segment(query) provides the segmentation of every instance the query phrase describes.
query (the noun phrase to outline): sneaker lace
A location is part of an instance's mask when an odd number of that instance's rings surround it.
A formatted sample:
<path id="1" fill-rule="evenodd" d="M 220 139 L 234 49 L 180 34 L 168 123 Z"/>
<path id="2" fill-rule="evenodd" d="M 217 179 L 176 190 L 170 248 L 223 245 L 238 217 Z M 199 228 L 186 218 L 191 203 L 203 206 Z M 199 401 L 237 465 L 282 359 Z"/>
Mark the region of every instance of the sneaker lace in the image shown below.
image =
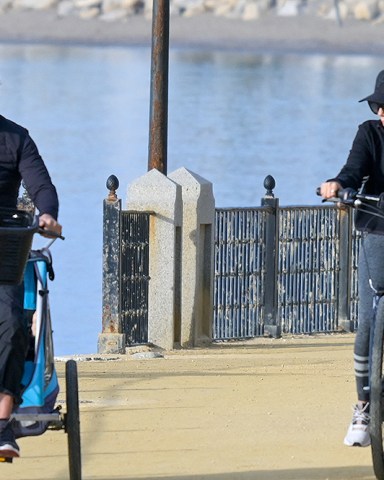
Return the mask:
<path id="1" fill-rule="evenodd" d="M 365 424 L 365 425 L 369 424 L 370 418 L 369 414 L 367 412 L 369 405 L 367 402 L 362 409 L 360 406 L 356 405 L 353 408 L 353 416 L 352 423 L 355 424 Z"/>

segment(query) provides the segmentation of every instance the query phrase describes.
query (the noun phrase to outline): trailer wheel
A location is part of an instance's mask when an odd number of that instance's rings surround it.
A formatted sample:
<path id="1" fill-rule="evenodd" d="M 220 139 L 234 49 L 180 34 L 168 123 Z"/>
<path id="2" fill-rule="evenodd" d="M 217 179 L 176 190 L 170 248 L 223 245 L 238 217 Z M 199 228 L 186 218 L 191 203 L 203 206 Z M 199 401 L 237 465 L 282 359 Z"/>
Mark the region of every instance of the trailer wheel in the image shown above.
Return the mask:
<path id="1" fill-rule="evenodd" d="M 81 452 L 80 429 L 79 399 L 78 388 L 78 382 L 77 365 L 74 360 L 68 360 L 66 364 L 65 372 L 66 376 L 66 403 L 67 409 L 65 417 L 65 430 L 68 436 L 68 448 L 69 466 L 70 480 L 81 480 Z"/>

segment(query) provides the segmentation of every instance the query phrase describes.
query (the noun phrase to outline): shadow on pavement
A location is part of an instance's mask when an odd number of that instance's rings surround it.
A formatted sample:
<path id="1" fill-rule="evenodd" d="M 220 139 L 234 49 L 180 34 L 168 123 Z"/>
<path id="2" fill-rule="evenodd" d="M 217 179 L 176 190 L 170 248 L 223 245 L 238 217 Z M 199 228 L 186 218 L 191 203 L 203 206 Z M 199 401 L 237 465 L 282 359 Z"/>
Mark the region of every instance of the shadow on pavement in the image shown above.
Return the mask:
<path id="1" fill-rule="evenodd" d="M 154 480 L 158 479 L 165 480 L 376 480 L 371 467 L 360 467 L 352 466 L 350 467 L 343 467 L 320 469 L 322 468 L 310 469 L 303 469 L 260 471 L 234 472 L 227 473 L 207 474 L 186 475 L 166 476 L 157 477 L 157 476 L 136 477 L 116 476 L 112 474 L 109 478 L 103 477 L 92 477 L 92 480 L 144 480 Z"/>

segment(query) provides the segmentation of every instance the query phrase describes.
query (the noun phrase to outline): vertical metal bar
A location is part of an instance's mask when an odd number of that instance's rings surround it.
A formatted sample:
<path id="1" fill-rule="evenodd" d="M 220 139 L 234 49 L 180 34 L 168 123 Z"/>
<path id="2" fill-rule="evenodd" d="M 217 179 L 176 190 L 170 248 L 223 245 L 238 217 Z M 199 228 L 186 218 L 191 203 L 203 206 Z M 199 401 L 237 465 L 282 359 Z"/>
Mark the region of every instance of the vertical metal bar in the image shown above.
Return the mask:
<path id="1" fill-rule="evenodd" d="M 165 175 L 167 174 L 167 146 L 168 124 L 168 80 L 169 58 L 169 28 L 170 6 L 169 0 L 153 0 L 152 41 L 151 74 L 150 105 L 149 148 L 148 171 L 155 168 Z"/>

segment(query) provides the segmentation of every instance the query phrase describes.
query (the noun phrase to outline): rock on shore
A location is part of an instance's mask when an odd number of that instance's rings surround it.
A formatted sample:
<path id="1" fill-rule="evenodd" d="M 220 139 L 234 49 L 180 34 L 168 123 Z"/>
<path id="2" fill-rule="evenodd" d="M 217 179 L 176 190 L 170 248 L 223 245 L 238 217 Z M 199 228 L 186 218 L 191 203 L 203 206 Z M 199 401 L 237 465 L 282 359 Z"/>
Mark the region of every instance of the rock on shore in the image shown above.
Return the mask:
<path id="1" fill-rule="evenodd" d="M 170 0 L 171 15 L 189 17 L 207 13 L 220 17 L 239 19 L 246 21 L 252 21 L 260 19 L 268 13 L 273 13 L 279 16 L 301 16 L 310 15 L 335 20 L 340 23 L 348 18 L 376 23 L 384 22 L 384 0 L 247 0 Z M 75 16 L 84 19 L 96 18 L 109 22 L 123 20 L 130 16 L 141 15 L 149 18 L 152 13 L 153 0 L 0 0 L 0 13 L 5 14 L 12 10 L 41 10 L 54 9 L 59 17 Z"/>

